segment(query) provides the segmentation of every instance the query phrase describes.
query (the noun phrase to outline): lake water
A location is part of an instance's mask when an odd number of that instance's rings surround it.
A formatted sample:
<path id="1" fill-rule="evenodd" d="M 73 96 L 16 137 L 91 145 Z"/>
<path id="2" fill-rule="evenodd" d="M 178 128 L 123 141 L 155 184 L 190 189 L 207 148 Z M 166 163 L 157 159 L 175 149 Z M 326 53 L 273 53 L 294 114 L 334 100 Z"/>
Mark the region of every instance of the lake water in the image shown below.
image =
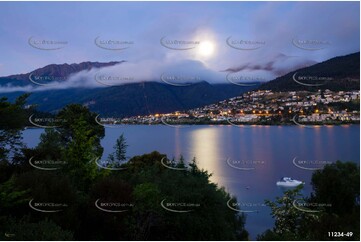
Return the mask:
<path id="1" fill-rule="evenodd" d="M 270 214 L 270 209 L 264 205 L 264 199 L 271 199 L 282 194 L 282 190 L 276 184 L 280 177 L 289 176 L 295 179 L 305 181 L 303 194 L 308 196 L 312 189 L 310 182 L 313 170 L 322 166 L 322 164 L 334 162 L 337 160 L 346 161 L 360 162 L 360 125 L 328 126 L 309 128 L 297 126 L 246 126 L 240 127 L 203 125 L 178 128 L 160 125 L 126 125 L 106 129 L 106 134 L 102 142 L 104 149 L 104 159 L 111 153 L 116 140 L 123 132 L 129 145 L 127 156 L 141 155 L 155 150 L 168 155 L 168 158 L 183 156 L 189 161 L 195 156 L 199 167 L 207 170 L 213 174 L 210 180 L 225 187 L 227 191 L 236 196 L 243 210 L 247 210 L 246 228 L 250 233 L 252 239 L 256 239 L 256 235 L 273 226 L 273 220 Z M 39 141 L 39 137 L 43 129 L 28 129 L 23 132 L 24 142 L 30 147 L 34 147 Z"/>

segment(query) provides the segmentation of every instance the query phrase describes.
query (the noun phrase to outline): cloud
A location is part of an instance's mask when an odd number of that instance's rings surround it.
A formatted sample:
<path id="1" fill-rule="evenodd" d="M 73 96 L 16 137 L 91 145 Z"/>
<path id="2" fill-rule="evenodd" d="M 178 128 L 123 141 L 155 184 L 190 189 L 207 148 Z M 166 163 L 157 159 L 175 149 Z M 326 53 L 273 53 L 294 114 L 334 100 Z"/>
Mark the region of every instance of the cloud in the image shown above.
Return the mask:
<path id="1" fill-rule="evenodd" d="M 111 86 L 117 86 L 131 83 L 148 82 L 157 82 L 178 85 L 178 84 L 193 83 L 202 81 L 206 81 L 212 84 L 223 83 L 230 84 L 226 77 L 229 72 L 239 72 L 244 76 L 261 76 L 263 81 L 268 81 L 272 77 L 262 65 L 256 66 L 249 65 L 245 68 L 237 70 L 215 71 L 209 68 L 201 61 L 174 59 L 167 58 L 162 61 L 152 60 L 144 60 L 137 62 L 124 62 L 113 66 L 100 68 L 94 68 L 77 73 L 70 76 L 65 81 L 51 81 L 42 85 L 31 84 L 24 86 L 13 86 L 9 84 L 0 88 L 0 93 L 19 92 L 35 92 L 51 90 L 62 90 L 72 88 L 103 88 Z M 274 64 L 269 64 L 272 69 Z"/>
<path id="2" fill-rule="evenodd" d="M 0 93 L 18 92 L 34 92 L 50 90 L 62 90 L 72 88 L 101 88 L 122 85 L 131 83 L 155 81 L 156 82 L 162 82 L 167 78 L 172 77 L 175 84 L 178 84 L 191 81 L 192 82 L 206 81 L 212 83 L 224 82 L 225 78 L 223 73 L 214 71 L 204 66 L 204 64 L 198 61 L 188 60 L 178 60 L 172 61 L 168 59 L 163 61 L 149 60 L 145 60 L 137 62 L 126 62 L 109 67 L 98 68 L 94 68 L 71 75 L 65 81 L 51 81 L 47 83 L 42 82 L 41 85 L 31 84 L 24 86 L 13 86 L 9 84 L 0 88 Z"/>
<path id="3" fill-rule="evenodd" d="M 316 64 L 317 62 L 310 60 L 299 58 L 296 56 L 287 56 L 283 54 L 279 54 L 267 60 L 262 62 L 256 63 L 247 62 L 241 65 L 223 70 L 226 72 L 230 72 L 235 73 L 233 72 L 252 71 L 265 71 L 270 73 L 274 76 L 278 76 L 286 74 L 291 71 Z"/>
<path id="4" fill-rule="evenodd" d="M 150 11 L 147 3 L 111 3 L 115 6 L 123 6 L 123 14 L 118 13 L 118 8 L 109 8 L 109 4 L 100 4 L 94 7 L 93 2 L 83 6 L 63 4 L 61 10 L 51 13 L 52 17 L 45 21 L 38 13 L 38 8 L 30 8 L 26 13 L 27 19 L 37 15 L 34 21 L 24 22 L 12 21 L 13 18 L 24 19 L 3 12 L 3 18 L 9 17 L 15 28 L 9 28 L 3 40 L 10 44 L 12 48 L 5 48 L 0 61 L 7 64 L 6 71 L 24 68 L 28 71 L 50 63 L 92 61 L 106 62 L 116 60 L 126 60 L 127 62 L 117 66 L 81 72 L 71 77 L 66 81 L 52 86 L 35 86 L 29 85 L 24 87 L 2 86 L 0 92 L 9 92 L 13 90 L 36 91 L 70 88 L 100 88 L 112 85 L 146 81 L 162 81 L 160 76 L 164 75 L 194 78 L 214 83 L 227 83 L 225 75 L 230 72 L 248 76 L 262 76 L 262 80 L 270 80 L 294 70 L 314 64 L 334 57 L 359 51 L 359 38 L 360 28 L 358 3 L 340 2 L 294 2 L 290 3 L 274 2 L 248 4 L 240 2 L 224 3 L 185 3 L 154 3 L 154 8 Z M 165 36 L 170 39 L 208 41 L 214 44 L 214 55 L 206 57 L 201 55 L 198 46 L 191 50 L 181 51 L 167 49 L 160 44 L 160 39 Z M 36 50 L 25 44 L 28 37 L 32 35 L 47 36 L 52 34 L 68 40 L 69 44 L 59 52 L 50 52 Z M 98 48 L 93 41 L 98 35 L 103 39 L 126 40 L 134 41 L 134 45 L 123 51 L 111 51 Z M 297 47 L 291 43 L 294 38 L 301 40 L 326 40 L 330 43 L 326 48 L 315 51 L 308 51 Z M 92 13 L 80 17 L 82 21 L 73 24 L 73 28 L 53 31 L 53 27 L 64 23 L 64 13 L 76 16 L 76 8 Z M 230 37 L 237 40 L 265 42 L 255 50 L 241 50 L 230 47 L 225 41 Z M 131 18 L 133 14 L 129 9 L 138 9 L 137 19 Z M 23 9 L 23 4 L 16 3 L 17 9 Z M 117 30 L 110 22 L 119 24 Z M 43 7 L 53 11 L 47 3 Z M 79 35 L 79 30 L 85 30 L 83 35 Z M 174 9 L 183 9 L 175 14 Z M 199 14 L 200 7 L 204 11 Z"/>

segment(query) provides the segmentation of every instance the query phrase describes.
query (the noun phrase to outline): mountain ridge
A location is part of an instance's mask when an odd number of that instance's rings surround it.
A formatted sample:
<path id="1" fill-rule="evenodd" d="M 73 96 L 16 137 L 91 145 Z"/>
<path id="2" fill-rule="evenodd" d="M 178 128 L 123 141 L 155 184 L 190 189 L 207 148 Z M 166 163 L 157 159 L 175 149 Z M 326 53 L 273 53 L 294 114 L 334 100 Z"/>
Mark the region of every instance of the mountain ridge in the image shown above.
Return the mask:
<path id="1" fill-rule="evenodd" d="M 12 83 L 16 81 L 17 86 L 36 85 L 29 80 L 29 76 L 32 74 L 38 76 L 43 76 L 62 77 L 58 80 L 67 79 L 70 75 L 78 73 L 82 71 L 89 70 L 96 68 L 100 68 L 112 66 L 122 63 L 126 61 L 98 62 L 85 61 L 87 62 L 67 64 L 68 63 L 58 64 L 50 64 L 40 68 L 38 68 L 28 73 L 22 74 L 18 74 L 2 77 L 0 77 L 0 84 L 7 84 Z"/>
<path id="2" fill-rule="evenodd" d="M 276 78 L 268 82 L 263 84 L 258 87 L 259 90 L 286 91 L 312 91 L 320 89 L 329 89 L 334 91 L 341 90 L 345 90 L 360 89 L 360 51 L 342 56 L 338 56 L 316 64 L 308 67 L 303 68 L 290 72 L 287 74 Z M 296 79 L 295 72 L 299 79 L 302 74 L 304 79 L 319 79 L 317 80 L 299 81 L 299 83 L 295 82 L 299 80 Z M 306 84 L 306 85 L 299 84 L 301 83 Z"/>
<path id="3" fill-rule="evenodd" d="M 187 86 L 175 86 L 160 82 L 154 81 L 124 84 L 120 86 L 116 86 L 97 88 L 72 88 L 61 90 L 47 90 L 33 92 L 28 99 L 29 103 L 37 105 L 39 110 L 54 113 L 69 103 L 78 103 L 89 107 L 89 109 L 102 115 L 124 117 L 128 116 L 154 114 L 155 113 L 166 113 L 176 111 L 183 111 L 211 104 L 234 97 L 239 96 L 245 92 L 255 90 L 292 91 L 314 91 L 319 89 L 342 90 L 354 90 L 360 88 L 359 78 L 360 72 L 359 66 L 360 60 L 360 52 L 357 52 L 343 56 L 335 57 L 320 63 L 293 71 L 268 82 L 263 84 L 248 87 L 236 85 L 230 83 L 224 84 L 211 84 L 205 81 L 198 82 Z M 106 63 L 96 62 L 84 62 L 77 64 L 53 64 L 37 69 L 30 73 L 37 75 L 70 75 L 80 71 L 117 65 L 125 61 L 115 61 Z M 321 85 L 315 86 L 302 85 L 294 80 L 295 73 L 314 76 L 320 76 L 325 75 L 334 79 L 325 81 Z M 9 80 L 13 81 L 19 79 L 29 85 L 28 74 L 24 74 L 14 75 L 0 78 L 0 83 L 3 84 L 2 80 Z M 2 94 L 12 100 L 24 92 L 14 92 Z"/>

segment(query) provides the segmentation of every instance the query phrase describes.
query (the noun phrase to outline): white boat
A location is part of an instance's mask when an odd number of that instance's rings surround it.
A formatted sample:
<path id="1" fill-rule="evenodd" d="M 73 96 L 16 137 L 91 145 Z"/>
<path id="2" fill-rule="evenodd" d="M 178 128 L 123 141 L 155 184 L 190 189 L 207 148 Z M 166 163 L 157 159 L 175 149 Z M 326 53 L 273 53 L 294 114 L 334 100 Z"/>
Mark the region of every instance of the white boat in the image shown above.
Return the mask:
<path id="1" fill-rule="evenodd" d="M 276 184 L 277 186 L 288 187 L 296 187 L 302 184 L 306 184 L 302 181 L 295 180 L 289 177 L 282 177 Z"/>

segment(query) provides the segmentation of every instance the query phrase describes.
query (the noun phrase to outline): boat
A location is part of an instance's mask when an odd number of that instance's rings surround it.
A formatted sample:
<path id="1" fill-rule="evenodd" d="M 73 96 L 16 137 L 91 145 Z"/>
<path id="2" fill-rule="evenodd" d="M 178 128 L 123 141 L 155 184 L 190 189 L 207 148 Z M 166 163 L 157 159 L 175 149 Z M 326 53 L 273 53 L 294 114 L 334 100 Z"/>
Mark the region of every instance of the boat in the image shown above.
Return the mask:
<path id="1" fill-rule="evenodd" d="M 282 177 L 276 184 L 277 186 L 288 187 L 296 187 L 302 184 L 306 184 L 303 181 L 295 180 L 289 177 Z"/>

